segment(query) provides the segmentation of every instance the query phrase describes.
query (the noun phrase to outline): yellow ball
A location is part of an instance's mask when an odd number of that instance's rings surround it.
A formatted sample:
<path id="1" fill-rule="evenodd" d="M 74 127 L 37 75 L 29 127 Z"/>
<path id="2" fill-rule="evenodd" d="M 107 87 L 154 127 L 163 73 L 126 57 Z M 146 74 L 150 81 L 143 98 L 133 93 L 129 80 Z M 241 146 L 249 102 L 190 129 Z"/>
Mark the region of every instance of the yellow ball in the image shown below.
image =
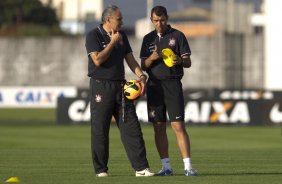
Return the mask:
<path id="1" fill-rule="evenodd" d="M 126 82 L 124 86 L 124 94 L 127 99 L 132 100 L 133 100 L 137 98 L 141 95 L 141 87 L 140 83 L 139 83 L 135 80 L 130 80 Z"/>

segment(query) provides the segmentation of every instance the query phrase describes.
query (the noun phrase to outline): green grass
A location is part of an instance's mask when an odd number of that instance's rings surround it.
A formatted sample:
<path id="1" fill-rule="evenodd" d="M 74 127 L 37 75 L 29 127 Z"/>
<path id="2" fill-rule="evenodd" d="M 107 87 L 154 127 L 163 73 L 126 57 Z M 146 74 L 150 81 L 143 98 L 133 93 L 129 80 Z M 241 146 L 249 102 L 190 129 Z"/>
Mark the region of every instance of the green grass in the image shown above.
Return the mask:
<path id="1" fill-rule="evenodd" d="M 171 177 L 162 177 L 136 178 L 127 158 L 119 137 L 120 137 L 118 129 L 114 124 L 111 128 L 110 139 L 110 149 L 109 172 L 110 176 L 107 178 L 96 178 L 93 171 L 90 148 L 90 125 L 76 126 L 61 126 L 55 125 L 53 116 L 53 121 L 47 122 L 48 118 L 55 112 L 50 111 L 48 116 L 40 115 L 42 111 L 38 111 L 34 114 L 33 121 L 28 123 L 29 116 L 19 118 L 28 124 L 22 123 L 15 118 L 10 121 L 6 111 L 6 118 L 3 117 L 2 110 L 0 112 L 0 184 L 4 183 L 9 177 L 18 176 L 23 184 L 65 184 L 110 183 L 123 183 L 128 184 L 151 183 L 155 184 L 170 183 L 187 183 L 191 184 L 196 183 L 206 184 L 211 183 L 219 184 L 232 183 L 254 183 L 258 184 L 269 183 L 281 183 L 282 179 L 282 140 L 281 127 L 252 127 L 218 126 L 211 127 L 205 126 L 186 126 L 191 139 L 192 151 L 192 160 L 194 168 L 198 170 L 199 177 L 185 177 L 183 174 L 183 164 L 175 141 L 174 134 L 170 128 L 168 130 L 170 145 L 170 154 L 175 176 Z M 147 149 L 148 158 L 152 171 L 156 172 L 160 169 L 161 165 L 154 143 L 152 126 L 142 126 Z M 42 116 L 44 120 L 37 122 Z M 18 115 L 22 114 L 18 111 Z"/>
<path id="2" fill-rule="evenodd" d="M 20 108 L 11 108 L 13 109 L 5 108 L 0 108 L 0 126 L 3 125 L 10 125 L 8 126 L 16 125 L 14 126 L 23 125 L 31 125 L 35 126 L 42 125 L 54 125 L 55 123 L 56 117 L 56 113 L 55 109 L 44 109 Z"/>

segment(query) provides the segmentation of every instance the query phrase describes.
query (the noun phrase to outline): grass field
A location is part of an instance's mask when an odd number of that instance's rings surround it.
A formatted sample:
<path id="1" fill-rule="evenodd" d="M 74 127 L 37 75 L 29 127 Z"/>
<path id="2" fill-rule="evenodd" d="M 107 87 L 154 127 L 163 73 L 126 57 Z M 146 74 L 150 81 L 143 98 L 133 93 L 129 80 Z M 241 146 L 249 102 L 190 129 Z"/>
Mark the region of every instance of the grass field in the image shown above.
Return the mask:
<path id="1" fill-rule="evenodd" d="M 110 139 L 110 151 L 109 172 L 110 176 L 107 178 L 96 178 L 93 172 L 90 150 L 90 125 L 77 126 L 59 126 L 55 124 L 54 111 L 34 110 L 12 110 L 14 111 L 0 109 L 0 184 L 4 183 L 9 178 L 15 176 L 20 178 L 20 183 L 27 184 L 77 184 L 100 183 L 124 183 L 128 184 L 151 183 L 157 184 L 168 183 L 199 183 L 204 184 L 213 183 L 217 184 L 234 183 L 254 183 L 258 184 L 271 183 L 281 183 L 282 179 L 282 131 L 281 127 L 267 127 L 205 126 L 186 126 L 190 135 L 192 148 L 192 160 L 194 168 L 198 170 L 199 177 L 185 177 L 183 174 L 183 165 L 175 140 L 173 133 L 169 127 L 168 132 L 170 139 L 170 152 L 172 165 L 174 170 L 175 176 L 171 177 L 162 177 L 136 178 L 132 169 L 127 159 L 119 137 L 118 129 L 114 124 L 111 128 Z M 143 133 L 146 143 L 148 158 L 152 171 L 157 172 L 161 166 L 156 149 L 154 145 L 152 126 L 142 126 Z"/>

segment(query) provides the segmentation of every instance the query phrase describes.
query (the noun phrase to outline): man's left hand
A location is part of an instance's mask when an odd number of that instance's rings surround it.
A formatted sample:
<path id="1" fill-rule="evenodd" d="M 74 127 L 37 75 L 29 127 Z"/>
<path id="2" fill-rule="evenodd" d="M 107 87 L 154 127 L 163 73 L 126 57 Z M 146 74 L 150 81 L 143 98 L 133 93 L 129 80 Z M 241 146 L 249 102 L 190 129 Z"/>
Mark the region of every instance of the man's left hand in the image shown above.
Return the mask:
<path id="1" fill-rule="evenodd" d="M 172 57 L 173 61 L 173 65 L 181 65 L 183 63 L 183 59 L 177 55 L 173 58 Z"/>

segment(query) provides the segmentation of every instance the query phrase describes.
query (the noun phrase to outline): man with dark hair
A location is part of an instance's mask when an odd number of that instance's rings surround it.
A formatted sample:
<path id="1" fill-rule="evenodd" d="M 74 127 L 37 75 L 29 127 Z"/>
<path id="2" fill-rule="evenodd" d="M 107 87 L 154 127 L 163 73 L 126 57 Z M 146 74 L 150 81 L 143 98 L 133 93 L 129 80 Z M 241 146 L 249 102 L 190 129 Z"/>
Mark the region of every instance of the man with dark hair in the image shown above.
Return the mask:
<path id="1" fill-rule="evenodd" d="M 193 170 L 191 162 L 190 143 L 189 137 L 186 131 L 184 121 L 184 100 L 181 80 L 184 74 L 183 68 L 187 68 L 191 67 L 191 58 L 190 60 L 191 51 L 186 38 L 183 33 L 173 28 L 167 24 L 168 18 L 166 8 L 162 6 L 155 6 L 151 12 L 151 21 L 155 29 L 155 30 L 144 36 L 140 54 L 142 69 L 148 73 L 149 77 L 147 84 L 147 95 L 148 113 L 149 121 L 153 122 L 156 146 L 162 162 L 162 168 L 160 172 L 155 175 L 161 176 L 169 176 L 173 175 L 168 152 L 168 140 L 166 130 L 166 112 L 168 113 L 172 128 L 176 136 L 176 138 L 184 163 L 184 172 L 186 176 L 196 176 L 197 172 Z M 174 52 L 175 56 L 172 60 L 171 67 L 166 66 L 162 57 L 162 50 L 169 48 Z"/>
<path id="2" fill-rule="evenodd" d="M 128 157 L 135 172 L 136 176 L 152 176 L 155 174 L 150 172 L 146 154 L 145 144 L 133 101 L 125 98 L 123 91 L 123 87 L 125 82 L 124 59 L 125 59 L 130 69 L 139 77 L 142 88 L 142 93 L 144 93 L 144 86 L 146 82 L 146 75 L 143 74 L 141 69 L 134 57 L 127 37 L 124 32 L 120 30 L 122 25 L 122 15 L 120 9 L 116 6 L 109 6 L 103 11 L 102 18 L 102 24 L 88 33 L 86 37 L 86 47 L 88 58 L 88 76 L 90 77 L 91 105 L 91 135 L 92 155 L 93 163 L 97 177 L 108 177 L 109 140 L 109 132 L 112 116 L 114 117 L 121 134 L 121 139 L 126 151 Z"/>

